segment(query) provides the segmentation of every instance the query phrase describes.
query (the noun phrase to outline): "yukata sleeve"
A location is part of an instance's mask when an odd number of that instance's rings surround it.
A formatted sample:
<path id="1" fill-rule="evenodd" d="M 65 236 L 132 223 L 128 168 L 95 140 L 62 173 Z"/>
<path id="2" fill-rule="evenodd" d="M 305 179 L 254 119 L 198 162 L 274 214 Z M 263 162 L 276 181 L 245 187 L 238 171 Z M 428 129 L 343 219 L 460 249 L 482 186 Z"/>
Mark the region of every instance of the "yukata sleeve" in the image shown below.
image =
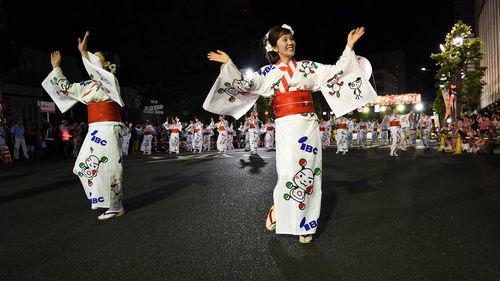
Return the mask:
<path id="1" fill-rule="evenodd" d="M 341 116 L 374 100 L 377 95 L 375 91 L 363 73 L 356 58 L 355 53 L 347 45 L 339 59 L 334 65 L 326 65 L 317 63 L 317 66 L 314 84 L 313 91 L 321 91 L 331 109 L 337 117 Z"/>
<path id="2" fill-rule="evenodd" d="M 208 130 L 213 130 L 215 128 L 219 126 L 220 122 L 216 122 L 218 123 L 211 122 L 206 128 Z"/>
<path id="3" fill-rule="evenodd" d="M 236 66 L 231 60 L 221 66 L 221 71 L 205 100 L 203 106 L 204 109 L 213 113 L 231 116 L 238 120 L 240 118 L 249 110 L 257 100 L 259 96 L 263 91 L 263 78 L 256 73 L 252 75 L 246 75 L 240 72 Z"/>
<path id="4" fill-rule="evenodd" d="M 62 113 L 66 112 L 68 110 L 72 107 L 79 101 L 85 103 L 82 98 L 85 94 L 90 92 L 95 85 L 92 81 L 89 81 L 77 83 L 70 83 L 64 75 L 61 68 L 57 67 L 53 69 L 42 83 L 42 86 L 49 95 L 54 101 L 57 106 Z"/>

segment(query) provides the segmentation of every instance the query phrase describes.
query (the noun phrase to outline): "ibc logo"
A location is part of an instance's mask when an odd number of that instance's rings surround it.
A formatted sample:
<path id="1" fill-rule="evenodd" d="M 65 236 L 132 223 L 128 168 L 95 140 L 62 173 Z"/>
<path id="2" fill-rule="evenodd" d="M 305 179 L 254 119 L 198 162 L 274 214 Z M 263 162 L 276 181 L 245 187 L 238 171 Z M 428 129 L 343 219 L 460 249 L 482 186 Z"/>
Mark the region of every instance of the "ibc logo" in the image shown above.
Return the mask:
<path id="1" fill-rule="evenodd" d="M 302 145 L 300 145 L 300 149 L 304 151 L 309 153 L 313 153 L 315 156 L 318 152 L 318 150 L 317 148 L 312 146 L 305 143 L 308 139 L 308 138 L 309 137 L 305 136 L 301 138 L 297 141 Z"/>

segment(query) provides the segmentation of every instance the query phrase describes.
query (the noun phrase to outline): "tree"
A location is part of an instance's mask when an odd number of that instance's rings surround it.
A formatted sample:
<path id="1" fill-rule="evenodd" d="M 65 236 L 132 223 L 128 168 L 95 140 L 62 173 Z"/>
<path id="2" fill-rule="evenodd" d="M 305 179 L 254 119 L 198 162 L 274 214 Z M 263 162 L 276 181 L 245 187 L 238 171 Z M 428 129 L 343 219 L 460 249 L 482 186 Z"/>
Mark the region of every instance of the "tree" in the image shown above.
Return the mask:
<path id="1" fill-rule="evenodd" d="M 441 118 L 444 116 L 445 112 L 445 107 L 443 98 L 441 92 L 441 90 L 437 90 L 436 93 L 436 98 L 434 99 L 433 106 L 433 111 L 438 114 Z"/>
<path id="2" fill-rule="evenodd" d="M 452 30 L 447 34 L 445 39 L 444 50 L 440 53 L 430 55 L 431 59 L 435 60 L 436 64 L 439 68 L 436 74 L 435 78 L 439 81 L 438 86 L 442 88 L 449 88 L 451 83 L 456 84 L 457 104 L 458 113 L 465 104 L 470 107 L 475 105 L 478 97 L 482 91 L 485 85 L 483 78 L 485 74 L 486 67 L 479 65 L 484 55 L 481 51 L 482 40 L 477 37 L 473 37 L 472 28 L 459 20 L 452 28 Z"/>

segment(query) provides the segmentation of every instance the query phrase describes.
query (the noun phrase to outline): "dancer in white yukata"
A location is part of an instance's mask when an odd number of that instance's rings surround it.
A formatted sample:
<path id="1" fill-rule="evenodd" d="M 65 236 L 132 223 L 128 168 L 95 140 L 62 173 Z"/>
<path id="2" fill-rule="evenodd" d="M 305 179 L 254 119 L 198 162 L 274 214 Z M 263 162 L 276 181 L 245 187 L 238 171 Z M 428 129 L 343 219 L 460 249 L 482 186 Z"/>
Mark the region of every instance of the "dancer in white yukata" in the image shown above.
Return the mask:
<path id="1" fill-rule="evenodd" d="M 143 140 L 140 149 L 143 155 L 151 155 L 153 138 L 156 132 L 155 128 L 151 125 L 149 120 L 147 120 L 145 125 L 142 131 L 143 136 Z"/>
<path id="2" fill-rule="evenodd" d="M 377 119 L 373 121 L 371 125 L 372 126 L 371 130 L 372 132 L 371 141 L 371 145 L 373 145 L 377 143 L 379 134 L 379 130 L 380 126 L 378 121 Z"/>
<path id="3" fill-rule="evenodd" d="M 250 154 L 253 155 L 257 154 L 257 150 L 259 141 L 259 122 L 260 122 L 257 117 L 257 112 L 253 111 L 252 111 L 250 116 L 247 120 L 245 127 L 248 128 L 248 140 L 250 148 Z"/>
<path id="4" fill-rule="evenodd" d="M 322 148 L 325 149 L 330 145 L 330 141 L 331 133 L 330 129 L 331 125 L 331 121 L 330 120 L 326 121 L 323 117 L 321 117 L 319 126 L 321 138 Z"/>
<path id="5" fill-rule="evenodd" d="M 347 122 L 347 143 L 349 147 L 352 147 L 353 143 L 353 133 L 354 129 L 355 119 L 349 118 Z"/>
<path id="6" fill-rule="evenodd" d="M 400 147 L 402 151 L 406 151 L 409 145 L 410 125 L 410 117 L 413 113 L 413 111 L 410 111 L 409 113 L 402 115 L 399 116 L 400 123 L 401 127 L 401 132 L 400 134 L 401 138 L 400 143 Z"/>
<path id="7" fill-rule="evenodd" d="M 202 143 L 202 151 L 210 151 L 211 149 L 211 139 L 214 134 L 213 131 L 215 128 L 215 124 L 213 118 L 211 118 L 211 123 L 203 128 L 202 133 L 203 137 L 202 138 L 203 145 Z"/>
<path id="8" fill-rule="evenodd" d="M 179 150 L 180 142 L 180 133 L 182 130 L 182 125 L 178 118 L 176 117 L 177 118 L 172 118 L 171 122 L 173 123 L 169 124 L 168 123 L 168 119 L 164 124 L 165 129 L 166 129 L 170 131 L 169 145 L 169 153 L 172 153 L 179 154 L 180 148 Z"/>
<path id="9" fill-rule="evenodd" d="M 199 117 L 195 117 L 195 122 L 190 124 L 186 129 L 188 132 L 190 131 L 194 132 L 192 134 L 192 142 L 191 146 L 192 146 L 193 153 L 200 153 L 202 152 L 203 140 L 202 129 L 203 131 L 203 123 L 197 118 Z"/>
<path id="10" fill-rule="evenodd" d="M 188 151 L 193 151 L 193 144 L 192 146 L 193 140 L 193 136 L 194 128 L 193 124 L 194 124 L 192 120 L 190 120 L 190 124 L 186 127 L 184 131 L 183 130 L 185 141 L 185 149 Z"/>
<path id="11" fill-rule="evenodd" d="M 400 116 L 394 113 L 391 113 L 388 118 L 389 122 L 389 128 L 391 135 L 391 139 L 390 156 L 398 156 L 397 151 L 398 148 L 400 147 L 402 130 L 401 129 Z"/>
<path id="12" fill-rule="evenodd" d="M 202 130 L 203 140 L 202 138 L 203 143 L 202 147 L 202 151 L 210 151 L 211 149 L 211 139 L 214 134 L 213 131 L 213 127 L 209 126 L 207 126 Z"/>
<path id="13" fill-rule="evenodd" d="M 219 121 L 214 125 L 218 132 L 217 143 L 217 147 L 218 153 L 226 153 L 227 149 L 228 137 L 228 130 L 229 126 L 223 115 L 219 115 Z"/>
<path id="14" fill-rule="evenodd" d="M 265 131 L 265 138 L 264 136 L 265 143 L 265 147 L 268 151 L 270 150 L 274 150 L 275 148 L 275 125 L 271 120 L 269 117 L 266 119 L 266 123 L 262 126 L 262 130 Z"/>
<path id="15" fill-rule="evenodd" d="M 252 75 L 246 75 L 240 72 L 227 54 L 222 51 L 208 53 L 209 60 L 222 63 L 221 72 L 202 106 L 208 111 L 220 114 L 231 115 L 238 119 L 253 106 L 259 96 L 274 97 L 273 107 L 276 117 L 276 162 L 278 181 L 274 190 L 274 204 L 267 214 L 266 227 L 270 230 L 276 230 L 276 234 L 287 234 L 298 235 L 300 243 L 309 243 L 317 229 L 321 202 L 321 188 L 322 152 L 318 121 L 313 104 L 311 92 L 321 90 L 329 105 L 336 115 L 340 116 L 373 100 L 376 94 L 362 72 L 352 49 L 355 42 L 364 34 L 364 28 L 357 28 L 349 33 L 347 46 L 336 65 L 325 65 L 308 60 L 298 61 L 294 60 L 295 50 L 295 43 L 292 29 L 286 25 L 271 28 L 265 38 L 265 48 L 271 64 L 263 67 Z M 343 86 L 333 87 L 338 84 Z"/>
<path id="16" fill-rule="evenodd" d="M 389 132 L 388 130 L 389 116 L 387 115 L 385 115 L 380 124 L 381 134 L 381 141 L 383 145 L 388 145 L 388 136 Z"/>
<path id="17" fill-rule="evenodd" d="M 409 144 L 411 147 L 415 147 L 416 145 L 416 139 L 417 121 L 418 123 L 417 119 L 416 114 L 411 114 L 409 120 L 410 124 L 409 133 Z"/>
<path id="18" fill-rule="evenodd" d="M 348 151 L 348 145 L 347 134 L 348 136 L 347 129 L 349 120 L 346 117 L 342 116 L 337 118 L 336 117 L 335 123 L 337 126 L 336 135 L 336 139 L 337 149 L 336 154 L 342 153 L 344 156 Z"/>
<path id="19" fill-rule="evenodd" d="M 227 150 L 234 150 L 234 142 L 235 132 L 233 127 L 233 123 L 231 122 L 228 129 L 228 135 Z"/>
<path id="20" fill-rule="evenodd" d="M 60 67 L 62 57 L 58 51 L 51 53 L 51 62 L 53 70 L 41 84 L 62 112 L 69 110 L 76 102 L 87 104 L 89 129 L 77 158 L 73 171 L 80 179 L 92 209 L 105 208 L 110 208 L 99 216 L 98 220 L 104 220 L 121 216 L 125 214 L 122 202 L 122 168 L 121 140 L 123 124 L 121 120 L 120 107 L 125 106 L 120 96 L 120 90 L 117 79 L 113 74 L 116 70 L 116 65 L 110 61 L 112 57 L 99 52 L 93 54 L 87 51 L 88 31 L 82 39 L 78 38 L 78 47 L 82 57 L 84 65 L 92 80 L 71 84 L 65 77 Z"/>
<path id="21" fill-rule="evenodd" d="M 432 119 L 424 112 L 422 112 L 419 119 L 418 124 L 419 129 L 420 129 L 422 141 L 427 150 L 431 148 L 430 143 L 430 139 L 432 127 Z"/>
<path id="22" fill-rule="evenodd" d="M 130 130 L 132 130 L 132 124 L 129 124 L 128 122 L 124 125 L 123 129 L 122 146 L 122 155 L 128 155 L 129 146 L 131 135 Z"/>
<path id="23" fill-rule="evenodd" d="M 362 120 L 361 119 L 359 124 L 358 139 L 358 148 L 366 148 L 367 133 L 368 131 L 367 125 L 366 121 Z"/>

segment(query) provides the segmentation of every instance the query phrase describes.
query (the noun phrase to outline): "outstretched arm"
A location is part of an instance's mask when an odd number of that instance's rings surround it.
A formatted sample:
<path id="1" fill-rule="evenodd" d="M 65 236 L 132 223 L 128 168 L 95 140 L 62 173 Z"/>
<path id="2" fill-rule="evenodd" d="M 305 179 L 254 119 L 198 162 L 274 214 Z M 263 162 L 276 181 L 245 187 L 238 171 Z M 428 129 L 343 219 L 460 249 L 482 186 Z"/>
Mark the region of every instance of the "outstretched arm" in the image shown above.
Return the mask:
<path id="1" fill-rule="evenodd" d="M 224 52 L 220 50 L 215 51 L 217 52 L 210 52 L 206 55 L 209 60 L 219 62 L 223 64 L 227 63 L 230 59 L 229 55 Z"/>
<path id="2" fill-rule="evenodd" d="M 349 35 L 348 33 L 347 44 L 351 50 L 352 50 L 356 42 L 361 38 L 365 31 L 364 27 L 358 27 L 350 31 Z"/>
<path id="3" fill-rule="evenodd" d="M 90 58 L 88 54 L 87 47 L 87 42 L 89 34 L 89 33 L 87 30 L 85 34 L 83 38 L 84 39 L 78 38 L 78 48 L 82 56 L 88 60 L 89 62 L 90 60 Z"/>

